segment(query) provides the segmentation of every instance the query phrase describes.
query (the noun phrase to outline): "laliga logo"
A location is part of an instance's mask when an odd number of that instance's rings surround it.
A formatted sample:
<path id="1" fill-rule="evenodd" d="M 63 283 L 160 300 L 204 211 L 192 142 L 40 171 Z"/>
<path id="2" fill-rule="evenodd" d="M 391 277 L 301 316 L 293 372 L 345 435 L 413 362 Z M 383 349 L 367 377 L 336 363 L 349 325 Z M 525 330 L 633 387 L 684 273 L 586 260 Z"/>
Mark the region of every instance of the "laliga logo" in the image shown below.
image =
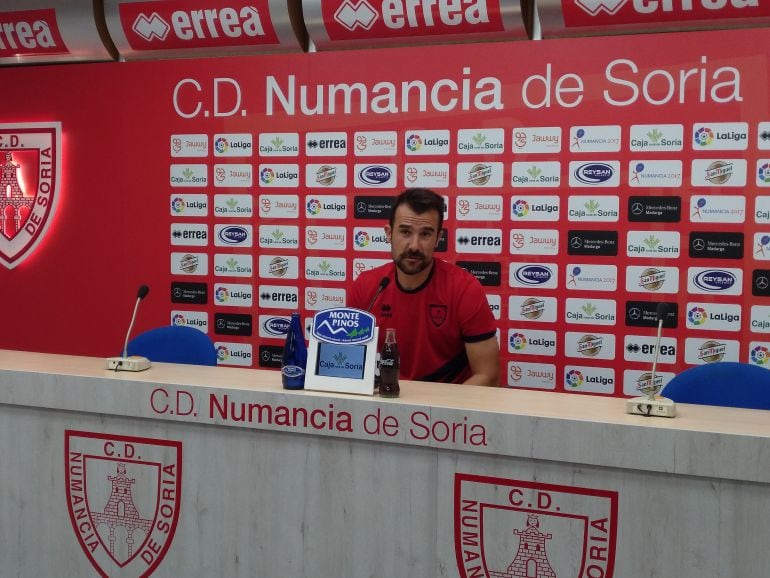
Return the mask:
<path id="1" fill-rule="evenodd" d="M 626 4 L 627 0 L 576 0 L 575 3 L 582 9 L 590 15 L 594 16 L 603 11 L 610 15 L 614 15 Z"/>
<path id="2" fill-rule="evenodd" d="M 182 442 L 69 430 L 65 430 L 65 486 L 67 503 L 72 527 L 83 551 L 99 574 L 104 577 L 138 578 L 150 576 L 162 562 L 173 540 L 179 516 L 181 496 L 182 460 Z"/>
<path id="3" fill-rule="evenodd" d="M 3 146 L 0 155 L 0 250 L 0 261 L 10 270 L 30 256 L 42 240 L 51 221 L 58 201 L 61 161 L 61 126 L 59 122 L 46 123 L 0 124 L 0 142 Z"/>
<path id="4" fill-rule="evenodd" d="M 377 20 L 378 14 L 374 8 L 365 0 L 359 0 L 355 2 L 352 0 L 345 0 L 339 7 L 334 15 L 334 19 L 347 30 L 352 31 L 359 27 L 365 30 L 369 30 Z"/>

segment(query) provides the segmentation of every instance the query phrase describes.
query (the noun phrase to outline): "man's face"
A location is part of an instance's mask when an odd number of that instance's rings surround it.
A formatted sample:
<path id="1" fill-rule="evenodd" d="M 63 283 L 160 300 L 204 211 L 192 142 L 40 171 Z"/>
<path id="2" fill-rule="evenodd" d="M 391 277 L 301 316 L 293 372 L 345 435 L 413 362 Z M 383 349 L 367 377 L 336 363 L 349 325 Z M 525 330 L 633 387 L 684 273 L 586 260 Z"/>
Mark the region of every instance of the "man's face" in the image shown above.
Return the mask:
<path id="1" fill-rule="evenodd" d="M 430 266 L 433 258 L 433 253 L 438 241 L 439 229 L 438 231 L 439 215 L 434 209 L 421 214 L 417 214 L 405 204 L 398 207 L 394 216 L 393 228 L 386 224 L 385 231 L 391 243 L 391 254 L 396 265 L 401 272 L 408 275 L 417 275 Z"/>

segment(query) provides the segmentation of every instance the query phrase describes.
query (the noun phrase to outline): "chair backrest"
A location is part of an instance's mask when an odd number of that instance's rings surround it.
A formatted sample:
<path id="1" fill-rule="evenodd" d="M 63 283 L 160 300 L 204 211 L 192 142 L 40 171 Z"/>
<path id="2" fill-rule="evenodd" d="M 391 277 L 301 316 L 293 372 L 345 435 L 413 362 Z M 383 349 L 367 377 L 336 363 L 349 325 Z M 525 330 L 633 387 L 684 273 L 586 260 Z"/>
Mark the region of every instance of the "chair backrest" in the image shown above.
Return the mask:
<path id="1" fill-rule="evenodd" d="M 677 402 L 756 409 L 770 409 L 770 370 L 752 364 L 733 362 L 717 362 L 691 367 L 676 375 L 662 390 L 662 395 Z"/>
<path id="2" fill-rule="evenodd" d="M 209 336 L 197 329 L 190 327 L 169 325 L 148 330 L 138 335 L 129 342 L 127 350 L 128 355 L 138 355 L 146 357 L 151 361 L 212 366 L 217 364 L 217 353 L 213 343 Z"/>

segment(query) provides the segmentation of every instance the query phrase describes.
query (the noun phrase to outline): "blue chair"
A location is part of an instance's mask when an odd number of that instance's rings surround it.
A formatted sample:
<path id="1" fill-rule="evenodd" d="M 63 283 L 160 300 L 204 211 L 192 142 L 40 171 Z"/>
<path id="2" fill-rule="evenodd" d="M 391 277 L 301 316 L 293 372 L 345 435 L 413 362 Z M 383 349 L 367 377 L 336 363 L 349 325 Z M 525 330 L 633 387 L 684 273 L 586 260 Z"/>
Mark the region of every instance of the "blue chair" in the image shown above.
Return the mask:
<path id="1" fill-rule="evenodd" d="M 756 365 L 734 362 L 716 362 L 689 368 L 677 374 L 663 389 L 660 394 L 676 402 L 709 405 L 770 410 L 770 370 Z"/>
<path id="2" fill-rule="evenodd" d="M 217 351 L 210 337 L 201 331 L 191 327 L 170 325 L 151 329 L 140 334 L 129 342 L 127 350 L 128 355 L 137 355 L 146 357 L 151 361 L 185 364 L 217 366 Z"/>

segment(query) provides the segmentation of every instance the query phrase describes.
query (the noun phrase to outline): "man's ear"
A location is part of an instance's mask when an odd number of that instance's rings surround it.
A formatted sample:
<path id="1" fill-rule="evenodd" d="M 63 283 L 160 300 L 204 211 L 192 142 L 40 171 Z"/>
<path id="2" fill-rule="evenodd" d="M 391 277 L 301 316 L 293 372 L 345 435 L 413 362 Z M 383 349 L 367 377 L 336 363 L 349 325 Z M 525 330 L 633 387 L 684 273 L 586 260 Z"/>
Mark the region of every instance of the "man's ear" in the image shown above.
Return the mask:
<path id="1" fill-rule="evenodd" d="M 384 230 L 386 237 L 388 243 L 391 243 L 391 236 L 392 230 L 389 224 L 384 225 Z"/>

